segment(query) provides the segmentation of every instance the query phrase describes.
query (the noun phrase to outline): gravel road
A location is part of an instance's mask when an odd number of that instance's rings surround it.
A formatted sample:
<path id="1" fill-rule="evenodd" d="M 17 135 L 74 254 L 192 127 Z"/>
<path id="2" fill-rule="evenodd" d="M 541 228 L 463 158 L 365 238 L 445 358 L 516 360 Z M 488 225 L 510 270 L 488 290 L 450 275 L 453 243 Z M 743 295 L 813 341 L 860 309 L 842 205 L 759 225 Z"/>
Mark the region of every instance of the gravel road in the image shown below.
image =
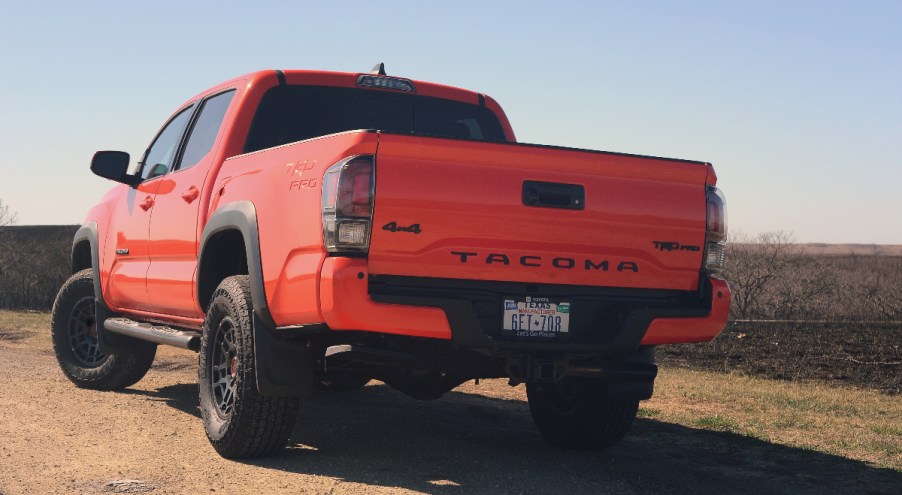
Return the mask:
<path id="1" fill-rule="evenodd" d="M 289 449 L 279 457 L 245 462 L 228 461 L 217 456 L 205 438 L 197 407 L 196 353 L 161 347 L 154 368 L 139 384 L 123 392 L 97 392 L 78 389 L 65 379 L 57 367 L 45 329 L 6 328 L 0 323 L 0 495 L 29 494 L 162 493 L 375 494 L 560 493 L 564 494 L 701 493 L 891 493 L 901 480 L 898 473 L 876 470 L 862 463 L 811 451 L 784 447 L 729 433 L 699 430 L 649 419 L 639 419 L 624 443 L 604 453 L 569 452 L 546 446 L 532 425 L 522 387 L 512 388 L 499 379 L 465 384 L 438 401 L 418 403 L 377 382 L 358 392 L 321 394 L 305 400 Z"/>

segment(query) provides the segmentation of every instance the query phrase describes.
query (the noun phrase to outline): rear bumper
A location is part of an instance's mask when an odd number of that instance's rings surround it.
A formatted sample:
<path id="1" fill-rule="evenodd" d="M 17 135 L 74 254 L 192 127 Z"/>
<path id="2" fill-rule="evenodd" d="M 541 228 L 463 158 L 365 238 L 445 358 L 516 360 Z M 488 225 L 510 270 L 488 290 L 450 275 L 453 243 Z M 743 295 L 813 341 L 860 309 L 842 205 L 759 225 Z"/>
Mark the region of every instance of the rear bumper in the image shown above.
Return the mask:
<path id="1" fill-rule="evenodd" d="M 357 330 L 450 340 L 452 335 L 448 320 L 441 309 L 422 305 L 387 304 L 375 302 L 368 293 L 368 281 L 369 277 L 366 260 L 353 258 L 330 257 L 325 259 L 321 270 L 320 289 L 320 308 L 326 324 L 332 330 Z"/>
<path id="2" fill-rule="evenodd" d="M 726 326 L 730 301 L 730 290 L 725 281 L 709 278 L 702 279 L 701 290 L 690 292 L 603 288 L 495 282 L 484 282 L 408 277 L 370 276 L 365 259 L 327 258 L 322 268 L 320 287 L 320 308 L 329 329 L 365 331 L 449 340 L 459 348 L 506 352 L 551 352 L 601 354 L 616 354 L 634 351 L 641 346 L 686 342 L 701 342 L 714 338 Z M 507 340 L 500 337 L 502 297 L 535 294 L 557 296 L 573 300 L 574 321 L 571 338 L 565 342 Z"/>
<path id="3" fill-rule="evenodd" d="M 714 339 L 727 325 L 731 300 L 731 292 L 728 284 L 725 280 L 710 278 L 710 310 L 707 315 L 700 317 L 676 318 L 657 318 L 652 321 L 639 345 L 656 345 L 680 343 L 705 342 Z"/>

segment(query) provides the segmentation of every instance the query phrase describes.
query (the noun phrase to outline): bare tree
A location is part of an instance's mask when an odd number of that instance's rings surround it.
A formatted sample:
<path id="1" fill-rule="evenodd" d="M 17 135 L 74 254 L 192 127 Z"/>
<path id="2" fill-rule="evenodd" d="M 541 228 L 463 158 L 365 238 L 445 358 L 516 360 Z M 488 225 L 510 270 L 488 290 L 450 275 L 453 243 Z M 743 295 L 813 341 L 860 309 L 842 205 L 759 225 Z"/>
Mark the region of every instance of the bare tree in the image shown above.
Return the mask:
<path id="1" fill-rule="evenodd" d="M 805 255 L 792 248 L 788 254 L 784 273 L 773 281 L 772 300 L 768 301 L 773 317 L 784 319 L 824 319 L 829 317 L 836 318 L 839 312 L 835 311 L 837 301 L 832 297 L 841 291 L 836 269 L 828 258 L 821 256 Z M 849 312 L 843 310 L 843 318 L 849 318 Z"/>
<path id="2" fill-rule="evenodd" d="M 1 198 L 0 201 L 0 276 L 4 274 L 4 269 L 10 261 L 11 252 L 15 252 L 8 245 L 8 235 L 3 231 L 4 227 L 12 226 L 16 221 L 16 213 L 9 210 L 9 206 L 5 204 Z"/>
<path id="3" fill-rule="evenodd" d="M 0 200 L 0 228 L 8 226 L 14 224 L 17 216 L 15 212 L 9 212 L 9 206 L 5 204 L 1 198 Z"/>
<path id="4" fill-rule="evenodd" d="M 874 257 L 860 284 L 853 285 L 853 294 L 857 296 L 863 304 L 864 308 L 868 313 L 869 319 L 883 319 L 895 321 L 902 320 L 902 279 L 902 259 L 896 259 L 894 263 L 889 259 L 882 262 Z"/>
<path id="5" fill-rule="evenodd" d="M 792 236 L 784 232 L 770 232 L 751 237 L 741 235 L 730 238 L 725 275 L 733 290 L 732 319 L 768 319 L 858 321 L 902 321 L 902 258 L 876 255 L 857 255 L 835 256 L 807 253 L 792 242 Z"/>
<path id="6" fill-rule="evenodd" d="M 728 242 L 728 254 L 725 275 L 733 290 L 733 303 L 731 307 L 732 317 L 736 319 L 763 318 L 771 315 L 762 306 L 765 296 L 779 277 L 783 276 L 787 270 L 794 250 L 792 234 L 785 232 L 767 232 L 751 238 L 741 234 L 731 236 Z"/>

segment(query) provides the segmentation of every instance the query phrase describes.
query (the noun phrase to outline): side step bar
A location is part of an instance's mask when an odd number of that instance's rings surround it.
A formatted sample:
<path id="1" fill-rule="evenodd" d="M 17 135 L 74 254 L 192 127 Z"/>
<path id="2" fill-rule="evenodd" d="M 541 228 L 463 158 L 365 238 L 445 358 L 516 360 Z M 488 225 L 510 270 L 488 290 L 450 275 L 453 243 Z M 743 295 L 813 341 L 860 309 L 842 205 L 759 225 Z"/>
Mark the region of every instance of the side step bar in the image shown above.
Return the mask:
<path id="1" fill-rule="evenodd" d="M 105 330 L 141 340 L 188 349 L 197 352 L 200 347 L 200 334 L 196 332 L 178 330 L 167 326 L 139 322 L 125 318 L 118 317 L 105 320 L 103 326 Z"/>

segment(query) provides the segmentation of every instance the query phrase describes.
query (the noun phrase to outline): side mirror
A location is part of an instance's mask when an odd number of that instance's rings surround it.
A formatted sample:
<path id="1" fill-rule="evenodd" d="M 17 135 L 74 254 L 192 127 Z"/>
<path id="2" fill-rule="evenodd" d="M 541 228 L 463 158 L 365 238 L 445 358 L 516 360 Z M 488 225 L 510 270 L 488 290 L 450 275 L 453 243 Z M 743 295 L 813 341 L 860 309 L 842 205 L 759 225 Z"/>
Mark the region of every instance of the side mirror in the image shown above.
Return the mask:
<path id="1" fill-rule="evenodd" d="M 132 186 L 137 185 L 140 181 L 138 178 L 127 173 L 130 158 L 128 153 L 117 151 L 99 151 L 94 154 L 92 159 L 90 168 L 93 173 L 101 177 Z"/>

